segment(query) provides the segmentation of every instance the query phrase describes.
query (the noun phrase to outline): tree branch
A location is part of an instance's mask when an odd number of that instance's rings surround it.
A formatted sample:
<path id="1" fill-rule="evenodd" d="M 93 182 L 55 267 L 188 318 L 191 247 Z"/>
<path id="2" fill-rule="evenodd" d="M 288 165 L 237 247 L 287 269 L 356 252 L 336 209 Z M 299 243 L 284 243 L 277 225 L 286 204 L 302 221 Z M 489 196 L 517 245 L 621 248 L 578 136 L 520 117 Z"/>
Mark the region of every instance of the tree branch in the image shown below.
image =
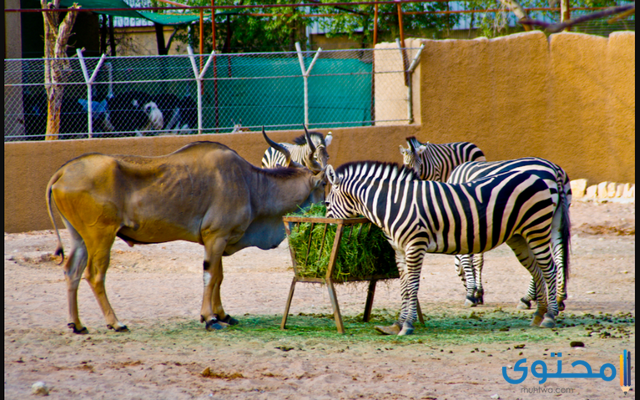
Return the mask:
<path id="1" fill-rule="evenodd" d="M 526 25 L 540 26 L 548 32 L 553 33 L 559 32 L 568 27 L 587 21 L 617 14 L 635 11 L 635 3 L 621 6 L 612 7 L 599 12 L 594 13 L 582 16 L 574 19 L 559 23 L 549 23 L 542 21 L 534 20 L 527 18 L 520 21 L 521 24 Z"/>

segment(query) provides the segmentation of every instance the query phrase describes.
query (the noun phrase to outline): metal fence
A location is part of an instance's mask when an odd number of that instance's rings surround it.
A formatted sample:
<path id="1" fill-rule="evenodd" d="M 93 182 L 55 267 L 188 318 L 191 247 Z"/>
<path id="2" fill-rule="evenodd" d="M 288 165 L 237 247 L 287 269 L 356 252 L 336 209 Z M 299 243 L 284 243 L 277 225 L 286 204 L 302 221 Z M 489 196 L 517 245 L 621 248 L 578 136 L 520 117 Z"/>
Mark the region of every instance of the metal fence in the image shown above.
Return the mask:
<path id="1" fill-rule="evenodd" d="M 240 130 L 258 130 L 263 126 L 270 130 L 299 129 L 304 122 L 311 128 L 369 126 L 379 122 L 408 122 L 411 118 L 395 120 L 375 119 L 375 102 L 411 102 L 406 88 L 384 87 L 380 85 L 392 85 L 398 79 L 376 79 L 383 74 L 405 75 L 416 58 L 416 49 L 404 49 L 303 51 L 297 45 L 297 52 L 193 55 L 190 49 L 187 55 L 161 56 L 84 58 L 79 50 L 76 57 L 69 58 L 64 82 L 60 86 L 63 92 L 58 139 L 170 135 L 208 133 L 227 133 Z M 46 133 L 48 106 L 44 81 L 45 59 L 4 59 L 4 141 L 44 140 Z"/>

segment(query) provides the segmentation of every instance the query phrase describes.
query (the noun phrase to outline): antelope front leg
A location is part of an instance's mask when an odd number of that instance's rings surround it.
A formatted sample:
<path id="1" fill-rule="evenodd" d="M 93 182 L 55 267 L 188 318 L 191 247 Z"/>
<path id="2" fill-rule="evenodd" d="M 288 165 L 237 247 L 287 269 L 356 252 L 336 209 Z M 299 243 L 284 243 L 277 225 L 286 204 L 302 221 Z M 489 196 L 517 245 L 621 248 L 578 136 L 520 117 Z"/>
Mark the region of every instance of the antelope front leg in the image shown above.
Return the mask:
<path id="1" fill-rule="evenodd" d="M 203 301 L 201 309 L 201 322 L 205 322 L 205 328 L 210 331 L 222 329 L 229 325 L 219 320 L 221 315 L 225 315 L 220 299 L 220 295 L 219 291 L 223 279 L 222 262 L 222 255 L 227 242 L 226 238 L 214 237 L 208 237 L 204 239 L 205 251 L 205 259 L 203 263 Z"/>

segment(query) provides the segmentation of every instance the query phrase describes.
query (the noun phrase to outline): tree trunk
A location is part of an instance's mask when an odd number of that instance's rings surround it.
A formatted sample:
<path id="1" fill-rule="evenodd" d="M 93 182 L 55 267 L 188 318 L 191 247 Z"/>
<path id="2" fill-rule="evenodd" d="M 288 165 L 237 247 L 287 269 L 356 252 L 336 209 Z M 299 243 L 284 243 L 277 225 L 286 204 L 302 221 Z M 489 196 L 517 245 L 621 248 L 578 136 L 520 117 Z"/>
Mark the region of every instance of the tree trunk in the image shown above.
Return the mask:
<path id="1" fill-rule="evenodd" d="M 527 19 L 528 15 L 525 10 L 520 4 L 517 0 L 500 0 L 500 2 L 504 4 L 508 9 L 514 13 L 519 20 Z M 531 29 L 530 25 L 523 24 L 524 31 L 530 31 Z"/>
<path id="2" fill-rule="evenodd" d="M 64 82 L 69 69 L 69 64 L 66 52 L 68 40 L 77 15 L 76 9 L 80 6 L 71 6 L 61 23 L 58 13 L 54 12 L 43 12 L 45 38 L 45 61 L 44 65 L 45 85 L 48 103 L 48 109 L 46 133 L 45 140 L 54 140 L 58 138 L 60 125 L 60 111 L 62 103 L 64 88 L 61 84 Z M 41 0 L 42 9 L 59 8 L 60 0 L 54 0 L 48 3 L 44 0 Z"/>
<path id="3" fill-rule="evenodd" d="M 158 55 L 167 55 L 168 53 L 166 45 L 165 47 L 164 31 L 164 27 L 163 25 L 158 23 L 154 23 L 156 38 L 157 43 Z"/>

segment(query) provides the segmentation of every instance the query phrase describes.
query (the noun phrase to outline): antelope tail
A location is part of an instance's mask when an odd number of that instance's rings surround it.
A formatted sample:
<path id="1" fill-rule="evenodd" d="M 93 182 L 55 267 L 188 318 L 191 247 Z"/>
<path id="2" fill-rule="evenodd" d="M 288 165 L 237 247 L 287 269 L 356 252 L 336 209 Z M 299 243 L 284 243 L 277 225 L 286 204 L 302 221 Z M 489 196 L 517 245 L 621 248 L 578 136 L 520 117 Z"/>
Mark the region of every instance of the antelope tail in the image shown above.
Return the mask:
<path id="1" fill-rule="evenodd" d="M 46 193 L 46 199 L 49 217 L 54 227 L 57 237 L 58 242 L 57 247 L 54 254 L 62 257 L 61 262 L 58 264 L 61 265 L 64 261 L 64 251 L 61 239 L 57 225 L 53 214 L 51 198 L 52 194 L 52 187 L 55 182 L 59 179 L 61 174 L 59 170 L 50 180 L 47 186 Z"/>

